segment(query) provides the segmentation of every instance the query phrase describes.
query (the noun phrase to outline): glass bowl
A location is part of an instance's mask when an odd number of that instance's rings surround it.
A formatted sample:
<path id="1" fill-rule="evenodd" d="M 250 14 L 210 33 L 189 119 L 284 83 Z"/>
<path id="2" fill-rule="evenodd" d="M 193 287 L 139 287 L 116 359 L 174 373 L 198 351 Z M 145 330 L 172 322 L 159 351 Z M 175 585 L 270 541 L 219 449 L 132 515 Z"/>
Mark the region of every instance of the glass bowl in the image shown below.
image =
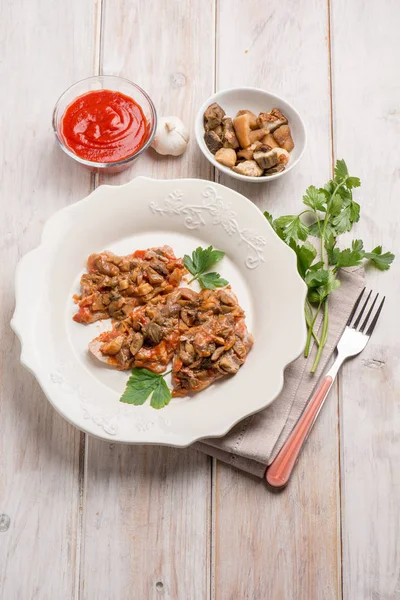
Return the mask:
<path id="1" fill-rule="evenodd" d="M 55 135 L 58 142 L 63 151 L 70 157 L 80 164 L 93 171 L 98 172 L 116 173 L 125 169 L 150 146 L 155 134 L 157 125 L 157 115 L 153 102 L 146 92 L 136 84 L 122 77 L 105 75 L 100 75 L 86 78 L 77 82 L 71 86 L 61 95 L 56 104 L 54 109 L 52 122 Z M 143 146 L 131 155 L 119 161 L 103 163 L 86 160 L 80 157 L 67 147 L 64 141 L 61 129 L 62 121 L 63 116 L 68 106 L 78 97 L 88 92 L 101 89 L 105 89 L 120 92 L 132 98 L 141 107 L 149 125 L 147 138 Z"/>

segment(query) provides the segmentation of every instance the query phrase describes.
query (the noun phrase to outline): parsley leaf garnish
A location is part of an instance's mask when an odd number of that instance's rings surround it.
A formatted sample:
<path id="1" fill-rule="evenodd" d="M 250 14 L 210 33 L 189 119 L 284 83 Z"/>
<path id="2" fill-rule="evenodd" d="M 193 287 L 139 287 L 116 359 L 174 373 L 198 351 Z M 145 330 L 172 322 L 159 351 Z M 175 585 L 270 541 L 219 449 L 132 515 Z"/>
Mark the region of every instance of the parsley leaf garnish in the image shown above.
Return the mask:
<path id="1" fill-rule="evenodd" d="M 165 407 L 170 401 L 171 397 L 171 393 L 165 381 L 164 377 L 167 373 L 161 374 L 157 374 L 145 368 L 134 368 L 129 378 L 124 392 L 120 399 L 121 402 L 131 404 L 138 406 L 143 404 L 151 394 L 151 399 L 150 404 L 153 408 L 158 409 Z"/>
<path id="2" fill-rule="evenodd" d="M 300 240 L 306 241 L 309 233 L 307 225 L 305 225 L 298 215 L 289 215 L 287 216 L 280 217 L 274 221 L 276 227 L 282 231 L 283 238 L 288 244 L 292 239 L 296 242 Z"/>
<path id="3" fill-rule="evenodd" d="M 282 216 L 276 219 L 268 212 L 263 213 L 275 231 L 296 253 L 298 270 L 308 287 L 308 292 L 305 309 L 305 316 L 308 327 L 308 334 L 304 355 L 308 357 L 313 337 L 318 347 L 316 358 L 310 372 L 314 373 L 318 365 L 328 334 L 328 297 L 341 285 L 336 273 L 342 268 L 358 266 L 365 260 L 369 260 L 379 270 L 388 270 L 395 257 L 391 252 L 384 252 L 379 245 L 370 252 L 365 252 L 362 240 L 354 240 L 350 248 L 340 249 L 336 246 L 338 236 L 351 230 L 360 217 L 360 206 L 353 198 L 353 189 L 360 186 L 359 178 L 350 176 L 345 160 L 337 160 L 334 171 L 334 177 L 321 188 L 309 185 L 303 197 L 303 203 L 306 208 L 300 214 Z M 323 311 L 323 318 L 320 338 L 316 334 L 314 327 L 318 314 Z M 309 240 L 309 236 L 319 237 L 320 253 Z M 302 215 L 309 213 L 315 218 L 310 225 L 303 221 Z"/>
<path id="4" fill-rule="evenodd" d="M 214 289 L 224 287 L 228 285 L 228 281 L 222 278 L 218 273 L 214 272 L 209 272 L 211 273 L 201 274 L 198 276 L 198 280 L 202 288 L 214 290 Z"/>
<path id="5" fill-rule="evenodd" d="M 201 247 L 196 248 L 192 253 L 192 256 L 184 255 L 184 264 L 187 269 L 193 276 L 193 277 L 189 283 L 195 280 L 199 280 L 200 286 L 204 289 L 214 289 L 227 286 L 229 281 L 223 279 L 217 272 L 205 273 L 209 268 L 213 266 L 225 256 L 224 252 L 215 249 L 211 246 L 205 249 Z"/>
<path id="6" fill-rule="evenodd" d="M 364 253 L 364 257 L 370 260 L 374 265 L 376 267 L 380 270 L 388 270 L 395 257 L 391 252 L 382 253 L 382 246 L 378 246 L 372 250 L 373 251 L 369 252 Z"/>

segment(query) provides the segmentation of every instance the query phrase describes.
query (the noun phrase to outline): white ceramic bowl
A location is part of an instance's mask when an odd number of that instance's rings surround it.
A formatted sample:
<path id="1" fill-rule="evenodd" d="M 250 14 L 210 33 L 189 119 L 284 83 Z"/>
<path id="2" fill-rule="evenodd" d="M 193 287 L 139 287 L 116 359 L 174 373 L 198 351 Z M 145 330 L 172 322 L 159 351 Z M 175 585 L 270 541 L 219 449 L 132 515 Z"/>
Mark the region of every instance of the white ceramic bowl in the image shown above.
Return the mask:
<path id="1" fill-rule="evenodd" d="M 198 145 L 206 158 L 217 168 L 222 172 L 232 177 L 246 182 L 263 183 L 275 180 L 287 174 L 300 160 L 306 148 L 306 130 L 303 120 L 293 106 L 278 96 L 261 89 L 249 87 L 243 87 L 223 90 L 209 97 L 200 108 L 195 121 L 195 134 Z M 204 139 L 204 130 L 203 115 L 208 106 L 214 102 L 218 103 L 224 110 L 227 116 L 234 117 L 238 110 L 245 109 L 251 110 L 256 114 L 278 108 L 283 112 L 288 119 L 295 147 L 291 153 L 291 158 L 285 170 L 275 175 L 256 177 L 250 177 L 239 174 L 231 169 L 220 164 L 206 146 Z"/>

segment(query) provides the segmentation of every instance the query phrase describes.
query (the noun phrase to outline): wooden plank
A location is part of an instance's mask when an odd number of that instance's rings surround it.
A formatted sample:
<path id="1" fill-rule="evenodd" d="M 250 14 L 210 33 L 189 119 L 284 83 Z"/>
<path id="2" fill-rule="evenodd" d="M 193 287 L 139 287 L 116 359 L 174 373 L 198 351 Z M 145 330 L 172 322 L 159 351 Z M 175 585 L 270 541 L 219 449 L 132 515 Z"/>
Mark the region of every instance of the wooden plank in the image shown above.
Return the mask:
<path id="1" fill-rule="evenodd" d="M 392 600 L 400 598 L 399 574 L 400 570 L 400 449 L 399 445 L 400 415 L 398 403 L 400 388 L 399 341 L 397 333 L 400 328 L 398 301 L 400 290 L 400 264 L 398 258 L 389 274 L 368 271 L 368 285 L 388 296 L 378 327 L 362 356 L 346 364 L 341 379 L 341 444 L 343 532 L 343 597 L 347 600 L 359 599 Z M 363 238 L 366 246 L 374 247 L 380 242 L 400 256 L 398 225 L 400 221 L 398 155 L 400 88 L 395 74 L 400 58 L 400 48 L 398 42 L 399 4 L 391 0 L 379 6 L 372 2 L 335 0 L 332 4 L 332 21 L 334 85 L 334 126 L 337 156 L 345 158 L 352 172 L 361 177 L 362 187 L 358 194 L 361 204 L 361 221 L 356 230 L 357 237 Z M 372 144 L 369 132 L 374 132 Z"/>
<path id="2" fill-rule="evenodd" d="M 261 482 L 218 463 L 215 479 L 215 599 L 257 599 L 280 600 L 284 598 L 330 600 L 340 597 L 340 568 L 337 397 L 333 392 L 309 440 L 289 487 L 279 495 L 270 494 Z M 246 85 L 264 88 L 281 95 L 294 104 L 306 120 L 309 139 L 308 149 L 300 166 L 278 182 L 261 185 L 243 184 L 239 188 L 260 206 L 276 215 L 300 211 L 302 192 L 312 183 L 322 184 L 330 177 L 331 163 L 329 74 L 326 4 L 310 0 L 300 3 L 270 3 L 254 0 L 245 2 L 220 0 L 217 22 L 217 83 L 219 88 Z M 237 189 L 237 182 L 224 177 L 222 182 Z"/>
<path id="3" fill-rule="evenodd" d="M 59 95 L 75 81 L 89 75 L 94 65 L 95 47 L 96 11 L 92 0 L 77 0 L 65 3 L 42 0 L 32 3 L 17 1 L 0 3 L 0 41 L 5 54 L 0 63 L 0 74 L 3 85 L 0 103 L 0 163 L 2 167 L 2 194 L 0 228 L 0 489 L 0 596 L 6 600 L 59 598 L 66 599 L 75 597 L 80 492 L 79 471 L 80 433 L 63 420 L 51 407 L 31 375 L 19 365 L 20 345 L 8 326 L 14 307 L 13 282 L 16 263 L 20 256 L 38 244 L 44 220 L 57 210 L 90 192 L 90 174 L 76 165 L 57 149 L 51 127 L 52 109 Z"/>
<path id="4" fill-rule="evenodd" d="M 167 448 L 115 446 L 89 438 L 87 466 L 86 512 L 83 549 L 82 598 L 163 598 L 171 600 L 204 600 L 209 597 L 210 469 L 210 459 L 192 450 L 176 450 Z M 192 140 L 185 155 L 179 158 L 158 157 L 152 150 L 125 173 L 107 179 L 107 183 L 116 184 L 127 181 L 139 173 L 161 178 L 190 176 L 209 177 L 211 170 L 208 161 L 200 161 L 193 134 L 194 113 L 213 89 L 213 38 L 214 8 L 212 0 L 172 1 L 165 3 L 122 0 L 105 2 L 102 52 L 104 73 L 120 74 L 137 82 L 152 96 L 159 114 L 179 115 L 192 130 Z"/>

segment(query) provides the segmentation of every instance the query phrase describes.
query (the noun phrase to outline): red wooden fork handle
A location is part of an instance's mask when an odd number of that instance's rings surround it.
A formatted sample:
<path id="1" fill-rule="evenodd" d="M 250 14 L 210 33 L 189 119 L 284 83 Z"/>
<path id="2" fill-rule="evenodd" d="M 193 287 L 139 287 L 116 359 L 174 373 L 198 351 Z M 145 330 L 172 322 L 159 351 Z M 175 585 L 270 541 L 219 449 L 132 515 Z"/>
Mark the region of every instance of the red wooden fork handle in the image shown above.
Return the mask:
<path id="1" fill-rule="evenodd" d="M 284 445 L 273 462 L 266 471 L 266 479 L 270 486 L 277 488 L 281 488 L 287 485 L 303 445 L 312 427 L 326 397 L 332 385 L 333 379 L 328 374 L 322 381 L 318 389 L 301 416 Z"/>

